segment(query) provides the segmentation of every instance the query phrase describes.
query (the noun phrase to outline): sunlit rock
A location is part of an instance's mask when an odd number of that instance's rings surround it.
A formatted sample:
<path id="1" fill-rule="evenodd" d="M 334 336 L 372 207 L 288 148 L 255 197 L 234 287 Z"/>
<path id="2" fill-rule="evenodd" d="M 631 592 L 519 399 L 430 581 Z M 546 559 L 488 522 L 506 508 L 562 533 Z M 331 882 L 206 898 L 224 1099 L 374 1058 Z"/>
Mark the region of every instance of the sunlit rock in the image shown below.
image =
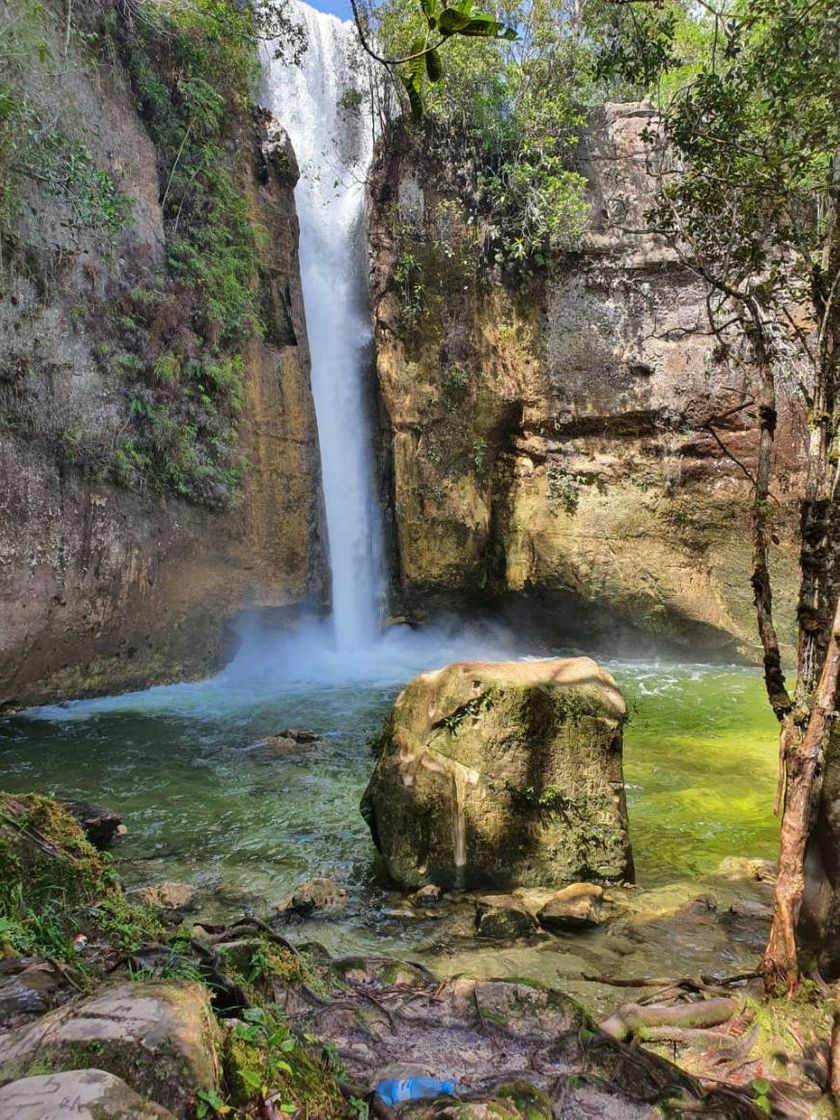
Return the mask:
<path id="1" fill-rule="evenodd" d="M 130 893 L 132 898 L 147 906 L 162 909 L 194 909 L 197 892 L 196 888 L 189 884 L 169 881 L 140 888 Z"/>
<path id="2" fill-rule="evenodd" d="M 625 702 L 612 677 L 589 658 L 519 662 L 460 662 L 415 678 L 398 697 L 378 746 L 378 760 L 361 807 L 392 877 L 408 887 L 433 882 L 445 887 L 558 885 L 581 879 L 627 879 L 633 875 L 622 771 L 622 726 L 625 716 Z"/>
<path id="3" fill-rule="evenodd" d="M 17 1080 L 0 1088 L 0 1117 L 13 1117 L 17 1120 L 84 1120 L 175 1120 L 173 1113 L 159 1105 L 140 1096 L 118 1077 L 99 1069 L 80 1069 L 61 1073 L 53 1073 Z"/>
<path id="4" fill-rule="evenodd" d="M 343 910 L 346 904 L 347 896 L 346 891 L 329 878 L 313 878 L 299 885 L 289 897 L 276 904 L 274 910 L 282 914 L 296 914 L 303 917 L 307 917 L 313 914 L 331 915 L 336 914 Z"/>
<path id="5" fill-rule="evenodd" d="M 570 931 L 594 928 L 600 925 L 603 919 L 603 902 L 604 890 L 600 885 L 589 883 L 578 883 L 562 889 L 553 896 L 538 913 L 537 918 L 541 926 L 552 931 Z"/>
<path id="6" fill-rule="evenodd" d="M 185 1119 L 193 1115 L 196 1089 L 218 1091 L 219 1059 L 216 1050 L 216 1030 L 206 989 L 197 983 L 125 983 L 106 988 L 85 999 L 64 1006 L 5 1036 L 0 1054 L 0 1082 L 39 1074 L 46 1068 L 56 1071 L 69 1070 L 95 1061 L 96 1067 L 124 1078 L 133 1090 Z"/>

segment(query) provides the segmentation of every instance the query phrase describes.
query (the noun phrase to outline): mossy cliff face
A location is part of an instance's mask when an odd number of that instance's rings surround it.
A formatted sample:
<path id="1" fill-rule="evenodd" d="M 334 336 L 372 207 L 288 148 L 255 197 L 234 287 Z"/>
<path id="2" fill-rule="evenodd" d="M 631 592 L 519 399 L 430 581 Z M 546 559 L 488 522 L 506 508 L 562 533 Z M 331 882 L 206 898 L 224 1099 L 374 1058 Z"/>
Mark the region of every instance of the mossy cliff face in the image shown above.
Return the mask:
<path id="1" fill-rule="evenodd" d="M 248 93 L 256 65 L 250 44 L 225 22 L 243 18 L 239 5 L 153 5 L 76 3 L 66 26 L 67 6 L 20 3 L 0 14 L 12 29 L 2 40 L 4 113 L 0 126 L 0 235 L 0 703 L 18 705 L 205 674 L 230 653 L 226 623 L 245 606 L 289 606 L 323 595 L 322 519 L 316 433 L 297 259 L 294 158 L 276 124 L 250 109 Z"/>
<path id="2" fill-rule="evenodd" d="M 755 437 L 745 400 L 751 396 L 745 372 L 720 359 L 707 326 L 704 289 L 656 238 L 640 233 L 656 183 L 648 173 L 642 131 L 652 120 L 645 105 L 611 105 L 594 116 L 581 144 L 579 168 L 588 178 L 592 225 L 578 254 L 507 276 L 485 265 L 481 222 L 467 222 L 457 172 L 427 150 L 423 138 L 396 127 L 381 147 L 373 185 L 374 300 L 379 382 L 385 419 L 384 447 L 392 488 L 396 583 L 409 612 L 430 596 L 452 601 L 474 592 L 541 596 L 544 616 L 555 609 L 557 625 L 578 630 L 588 604 L 647 633 L 699 652 L 755 652 L 747 510 L 750 488 L 743 471 L 755 472 Z M 786 639 L 795 561 L 785 480 L 794 469 L 801 425 L 793 408 L 783 401 L 777 443 L 781 475 L 776 548 L 772 560 L 778 588 L 777 611 Z"/>
<path id="3" fill-rule="evenodd" d="M 363 802 L 363 812 L 392 877 L 408 887 L 430 882 L 447 887 L 553 886 L 583 878 L 633 878 L 622 770 L 622 727 L 626 705 L 612 677 L 589 658 L 524 662 L 460 662 L 415 678 L 397 699 L 380 744 L 376 767 Z"/>

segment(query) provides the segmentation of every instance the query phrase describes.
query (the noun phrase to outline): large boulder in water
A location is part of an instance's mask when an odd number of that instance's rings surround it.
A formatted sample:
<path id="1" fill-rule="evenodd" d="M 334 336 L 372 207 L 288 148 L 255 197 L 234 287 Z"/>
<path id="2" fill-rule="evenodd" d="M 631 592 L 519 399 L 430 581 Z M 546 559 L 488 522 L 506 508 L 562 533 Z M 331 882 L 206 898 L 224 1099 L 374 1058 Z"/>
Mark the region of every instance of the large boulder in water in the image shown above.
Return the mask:
<path id="1" fill-rule="evenodd" d="M 630 879 L 633 873 L 622 769 L 622 726 L 627 710 L 614 678 L 588 657 L 520 662 L 458 662 L 413 679 L 398 697 L 378 746 L 378 761 L 361 806 L 392 877 L 405 886 L 433 882 L 445 887 L 558 885 L 582 879 Z"/>

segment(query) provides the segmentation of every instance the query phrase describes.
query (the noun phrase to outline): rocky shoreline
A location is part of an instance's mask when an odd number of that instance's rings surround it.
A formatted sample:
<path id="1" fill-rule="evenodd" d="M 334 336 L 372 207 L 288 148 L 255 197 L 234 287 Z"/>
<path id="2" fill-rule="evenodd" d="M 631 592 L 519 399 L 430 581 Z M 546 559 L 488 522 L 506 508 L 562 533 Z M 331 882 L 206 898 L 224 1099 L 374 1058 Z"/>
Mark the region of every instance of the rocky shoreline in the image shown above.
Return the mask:
<path id="1" fill-rule="evenodd" d="M 413 1102 L 404 1109 L 411 1114 L 509 1118 L 665 1116 L 702 1105 L 708 1115 L 754 1116 L 749 1093 L 713 1093 L 665 1059 L 604 1033 L 576 1000 L 535 982 L 436 977 L 423 965 L 385 957 L 333 957 L 315 943 L 291 943 L 280 925 L 249 916 L 226 928 L 184 923 L 178 908 L 153 909 L 126 901 L 108 863 L 90 846 L 68 812 L 46 798 L 4 798 L 2 836 L 10 864 L 31 868 L 20 897 L 34 899 L 60 863 L 77 901 L 52 918 L 70 938 L 86 937 L 82 947 L 59 957 L 33 941 L 30 956 L 14 955 L 7 941 L 0 969 L 0 1005 L 5 1011 L 0 1041 L 0 1117 L 109 1117 L 304 1116 L 391 1115 L 372 1090 L 389 1072 L 422 1069 L 456 1082 L 458 1099 Z M 16 887 L 7 872 L 3 890 Z"/>
<path id="2" fill-rule="evenodd" d="M 438 864 L 414 850 L 413 870 L 378 913 L 382 924 L 427 923 L 440 950 L 423 960 L 329 952 L 311 936 L 347 912 L 346 887 L 324 877 L 305 880 L 281 900 L 226 896 L 189 883 L 152 881 L 126 892 L 105 849 L 124 830 L 117 816 L 93 805 L 66 805 L 39 795 L 0 795 L 0 1120 L 257 1117 L 263 1120 L 415 1116 L 438 1120 L 558 1120 L 594 1116 L 623 1120 L 700 1114 L 719 1117 L 820 1116 L 830 1022 L 829 1002 L 815 985 L 790 1002 L 764 1000 L 751 970 L 766 936 L 774 870 L 766 861 L 729 858 L 707 882 L 645 890 L 598 875 L 594 861 L 585 879 L 561 859 L 537 886 L 529 873 L 562 844 L 587 859 L 565 803 L 543 801 L 516 825 L 542 859 L 511 859 L 501 875 L 507 817 L 520 804 L 511 793 L 528 778 L 537 796 L 561 786 L 598 798 L 597 765 L 578 786 L 581 761 L 608 747 L 611 781 L 620 781 L 622 698 L 610 676 L 588 659 L 526 663 L 460 663 L 416 679 L 398 698 L 379 744 L 377 771 L 387 762 L 406 795 L 402 816 L 424 807 L 426 832 L 402 829 L 409 843 L 425 836 Z M 551 984 L 505 969 L 510 979 L 496 978 L 500 953 L 556 962 Z M 453 764 L 475 772 L 459 832 L 449 799 Z M 382 1087 L 418 1078 L 440 1094 L 389 1103 Z M 288 729 L 266 740 L 266 749 L 284 752 L 318 742 L 311 732 Z M 477 857 L 487 858 L 480 885 L 466 891 L 451 872 Z M 389 805 L 373 781 L 374 820 L 387 828 Z M 694 975 L 702 947 L 724 970 Z M 589 832 L 589 850 L 599 860 L 609 848 L 599 830 Z M 502 824 L 479 831 L 495 804 Z M 632 867 L 624 817 L 624 865 Z"/>

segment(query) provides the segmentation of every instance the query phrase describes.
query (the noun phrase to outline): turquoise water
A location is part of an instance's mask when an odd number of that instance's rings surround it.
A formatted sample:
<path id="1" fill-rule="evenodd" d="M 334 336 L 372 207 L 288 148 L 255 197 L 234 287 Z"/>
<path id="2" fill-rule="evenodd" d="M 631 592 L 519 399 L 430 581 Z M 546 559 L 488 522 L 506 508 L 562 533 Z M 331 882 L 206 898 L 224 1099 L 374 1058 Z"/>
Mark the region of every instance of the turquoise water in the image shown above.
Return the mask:
<path id="1" fill-rule="evenodd" d="M 394 933 L 379 918 L 387 896 L 375 872 L 373 847 L 357 807 L 372 765 L 367 739 L 378 730 L 398 688 L 394 683 L 267 687 L 249 676 L 37 711 L 0 722 L 0 775 L 7 791 L 34 790 L 106 804 L 119 812 L 130 829 L 117 852 L 128 881 L 187 880 L 230 896 L 232 907 L 280 900 L 297 882 L 314 875 L 327 875 L 348 888 L 351 908 L 330 940 L 362 948 Z M 710 875 L 725 856 L 773 857 L 778 829 L 771 811 L 775 774 L 775 721 L 767 709 L 759 674 L 749 669 L 662 665 L 622 663 L 610 665 L 625 693 L 632 713 L 625 737 L 625 773 L 638 882 L 650 889 Z M 266 748 L 262 739 L 290 726 L 312 728 L 324 741 L 277 755 Z"/>

